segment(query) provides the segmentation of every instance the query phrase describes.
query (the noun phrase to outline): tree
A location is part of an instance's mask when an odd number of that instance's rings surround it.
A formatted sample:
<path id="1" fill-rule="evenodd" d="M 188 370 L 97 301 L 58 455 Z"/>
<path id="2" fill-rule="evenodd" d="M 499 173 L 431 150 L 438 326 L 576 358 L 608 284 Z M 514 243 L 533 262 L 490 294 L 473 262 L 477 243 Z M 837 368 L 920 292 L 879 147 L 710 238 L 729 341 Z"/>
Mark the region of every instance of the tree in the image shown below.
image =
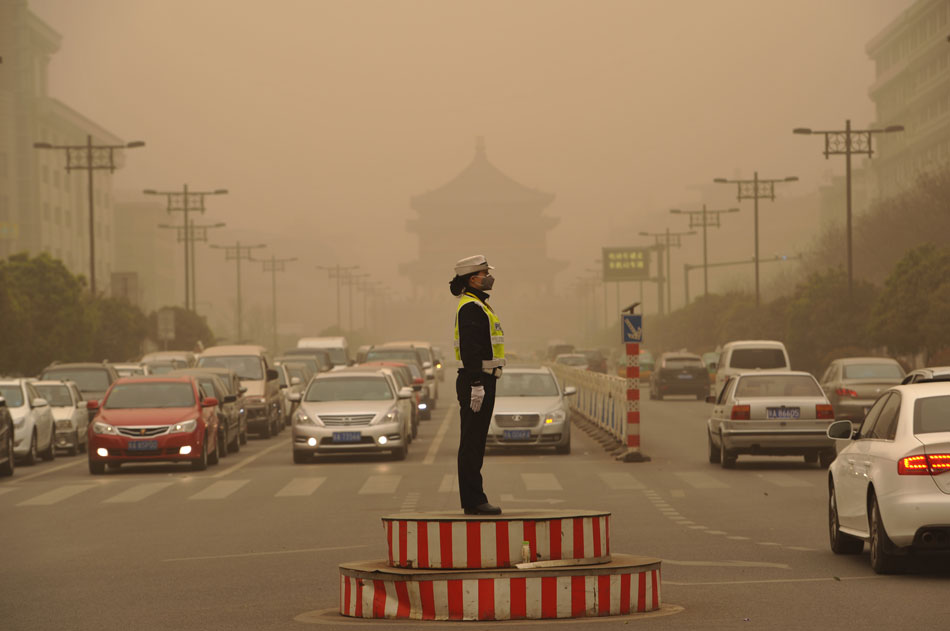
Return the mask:
<path id="1" fill-rule="evenodd" d="M 208 347 L 216 344 L 216 338 L 203 317 L 191 311 L 176 306 L 165 308 L 173 310 L 175 323 L 175 338 L 167 342 L 169 350 L 193 350 L 203 347 Z M 165 341 L 159 340 L 158 331 L 158 311 L 151 313 L 148 317 L 148 336 L 161 346 L 165 345 Z"/>
<path id="2" fill-rule="evenodd" d="M 142 352 L 142 344 L 148 333 L 148 320 L 141 310 L 125 301 L 112 298 L 97 298 L 89 303 L 88 312 L 93 334 L 92 345 L 92 357 L 115 361 L 129 361 L 138 358 Z"/>

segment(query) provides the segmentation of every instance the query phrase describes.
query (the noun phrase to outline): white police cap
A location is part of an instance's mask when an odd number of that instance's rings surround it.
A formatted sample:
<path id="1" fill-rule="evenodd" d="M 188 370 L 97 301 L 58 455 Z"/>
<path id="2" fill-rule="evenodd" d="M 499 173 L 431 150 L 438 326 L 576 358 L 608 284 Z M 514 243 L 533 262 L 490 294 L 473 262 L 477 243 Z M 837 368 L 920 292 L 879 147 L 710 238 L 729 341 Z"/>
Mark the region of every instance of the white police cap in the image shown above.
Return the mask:
<path id="1" fill-rule="evenodd" d="M 489 265 L 484 255 L 476 255 L 464 258 L 456 262 L 455 267 L 455 271 L 456 275 L 461 276 L 484 270 L 491 270 L 496 268 Z"/>

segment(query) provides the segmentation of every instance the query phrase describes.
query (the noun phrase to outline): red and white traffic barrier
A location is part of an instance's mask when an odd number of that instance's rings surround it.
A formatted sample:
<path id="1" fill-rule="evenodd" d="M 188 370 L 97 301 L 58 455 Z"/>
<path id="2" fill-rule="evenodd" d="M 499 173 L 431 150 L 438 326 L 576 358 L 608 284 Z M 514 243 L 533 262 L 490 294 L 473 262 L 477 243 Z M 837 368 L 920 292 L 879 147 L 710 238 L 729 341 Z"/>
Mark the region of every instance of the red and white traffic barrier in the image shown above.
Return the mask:
<path id="1" fill-rule="evenodd" d="M 610 513 L 579 511 L 537 511 L 536 516 L 524 511 L 509 515 L 464 517 L 455 513 L 402 514 L 382 517 L 388 548 L 388 564 L 394 567 L 430 569 L 472 569 L 509 568 L 522 562 L 522 542 L 529 542 L 531 561 L 576 560 L 586 565 L 610 561 Z"/>
<path id="2" fill-rule="evenodd" d="M 526 570 L 498 570 L 490 572 L 439 572 L 395 569 L 380 561 L 341 565 L 341 589 L 340 612 L 343 616 L 362 618 L 432 620 L 500 620 L 574 618 L 619 615 L 658 610 L 661 605 L 660 560 L 617 554 L 609 564 Z"/>

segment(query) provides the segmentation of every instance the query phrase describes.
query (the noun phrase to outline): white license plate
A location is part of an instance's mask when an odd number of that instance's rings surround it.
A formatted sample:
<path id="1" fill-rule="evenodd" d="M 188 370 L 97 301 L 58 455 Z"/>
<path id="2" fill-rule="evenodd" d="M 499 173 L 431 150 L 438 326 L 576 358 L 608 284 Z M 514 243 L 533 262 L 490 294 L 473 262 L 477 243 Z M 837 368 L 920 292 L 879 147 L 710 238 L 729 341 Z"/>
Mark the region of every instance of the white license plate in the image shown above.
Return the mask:
<path id="1" fill-rule="evenodd" d="M 800 408 L 796 407 L 792 408 L 767 408 L 767 419 L 796 419 L 800 418 Z"/>

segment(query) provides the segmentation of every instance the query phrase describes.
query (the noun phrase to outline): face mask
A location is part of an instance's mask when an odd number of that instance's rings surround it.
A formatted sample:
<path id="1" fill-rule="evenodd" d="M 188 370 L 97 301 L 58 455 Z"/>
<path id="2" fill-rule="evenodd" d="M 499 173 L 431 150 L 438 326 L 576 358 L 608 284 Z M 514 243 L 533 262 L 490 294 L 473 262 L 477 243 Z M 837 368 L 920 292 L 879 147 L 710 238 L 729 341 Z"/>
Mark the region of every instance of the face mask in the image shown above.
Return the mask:
<path id="1" fill-rule="evenodd" d="M 495 279 L 492 275 L 487 275 L 483 277 L 482 276 L 480 281 L 481 287 L 480 287 L 482 291 L 488 291 L 492 289 Z"/>

